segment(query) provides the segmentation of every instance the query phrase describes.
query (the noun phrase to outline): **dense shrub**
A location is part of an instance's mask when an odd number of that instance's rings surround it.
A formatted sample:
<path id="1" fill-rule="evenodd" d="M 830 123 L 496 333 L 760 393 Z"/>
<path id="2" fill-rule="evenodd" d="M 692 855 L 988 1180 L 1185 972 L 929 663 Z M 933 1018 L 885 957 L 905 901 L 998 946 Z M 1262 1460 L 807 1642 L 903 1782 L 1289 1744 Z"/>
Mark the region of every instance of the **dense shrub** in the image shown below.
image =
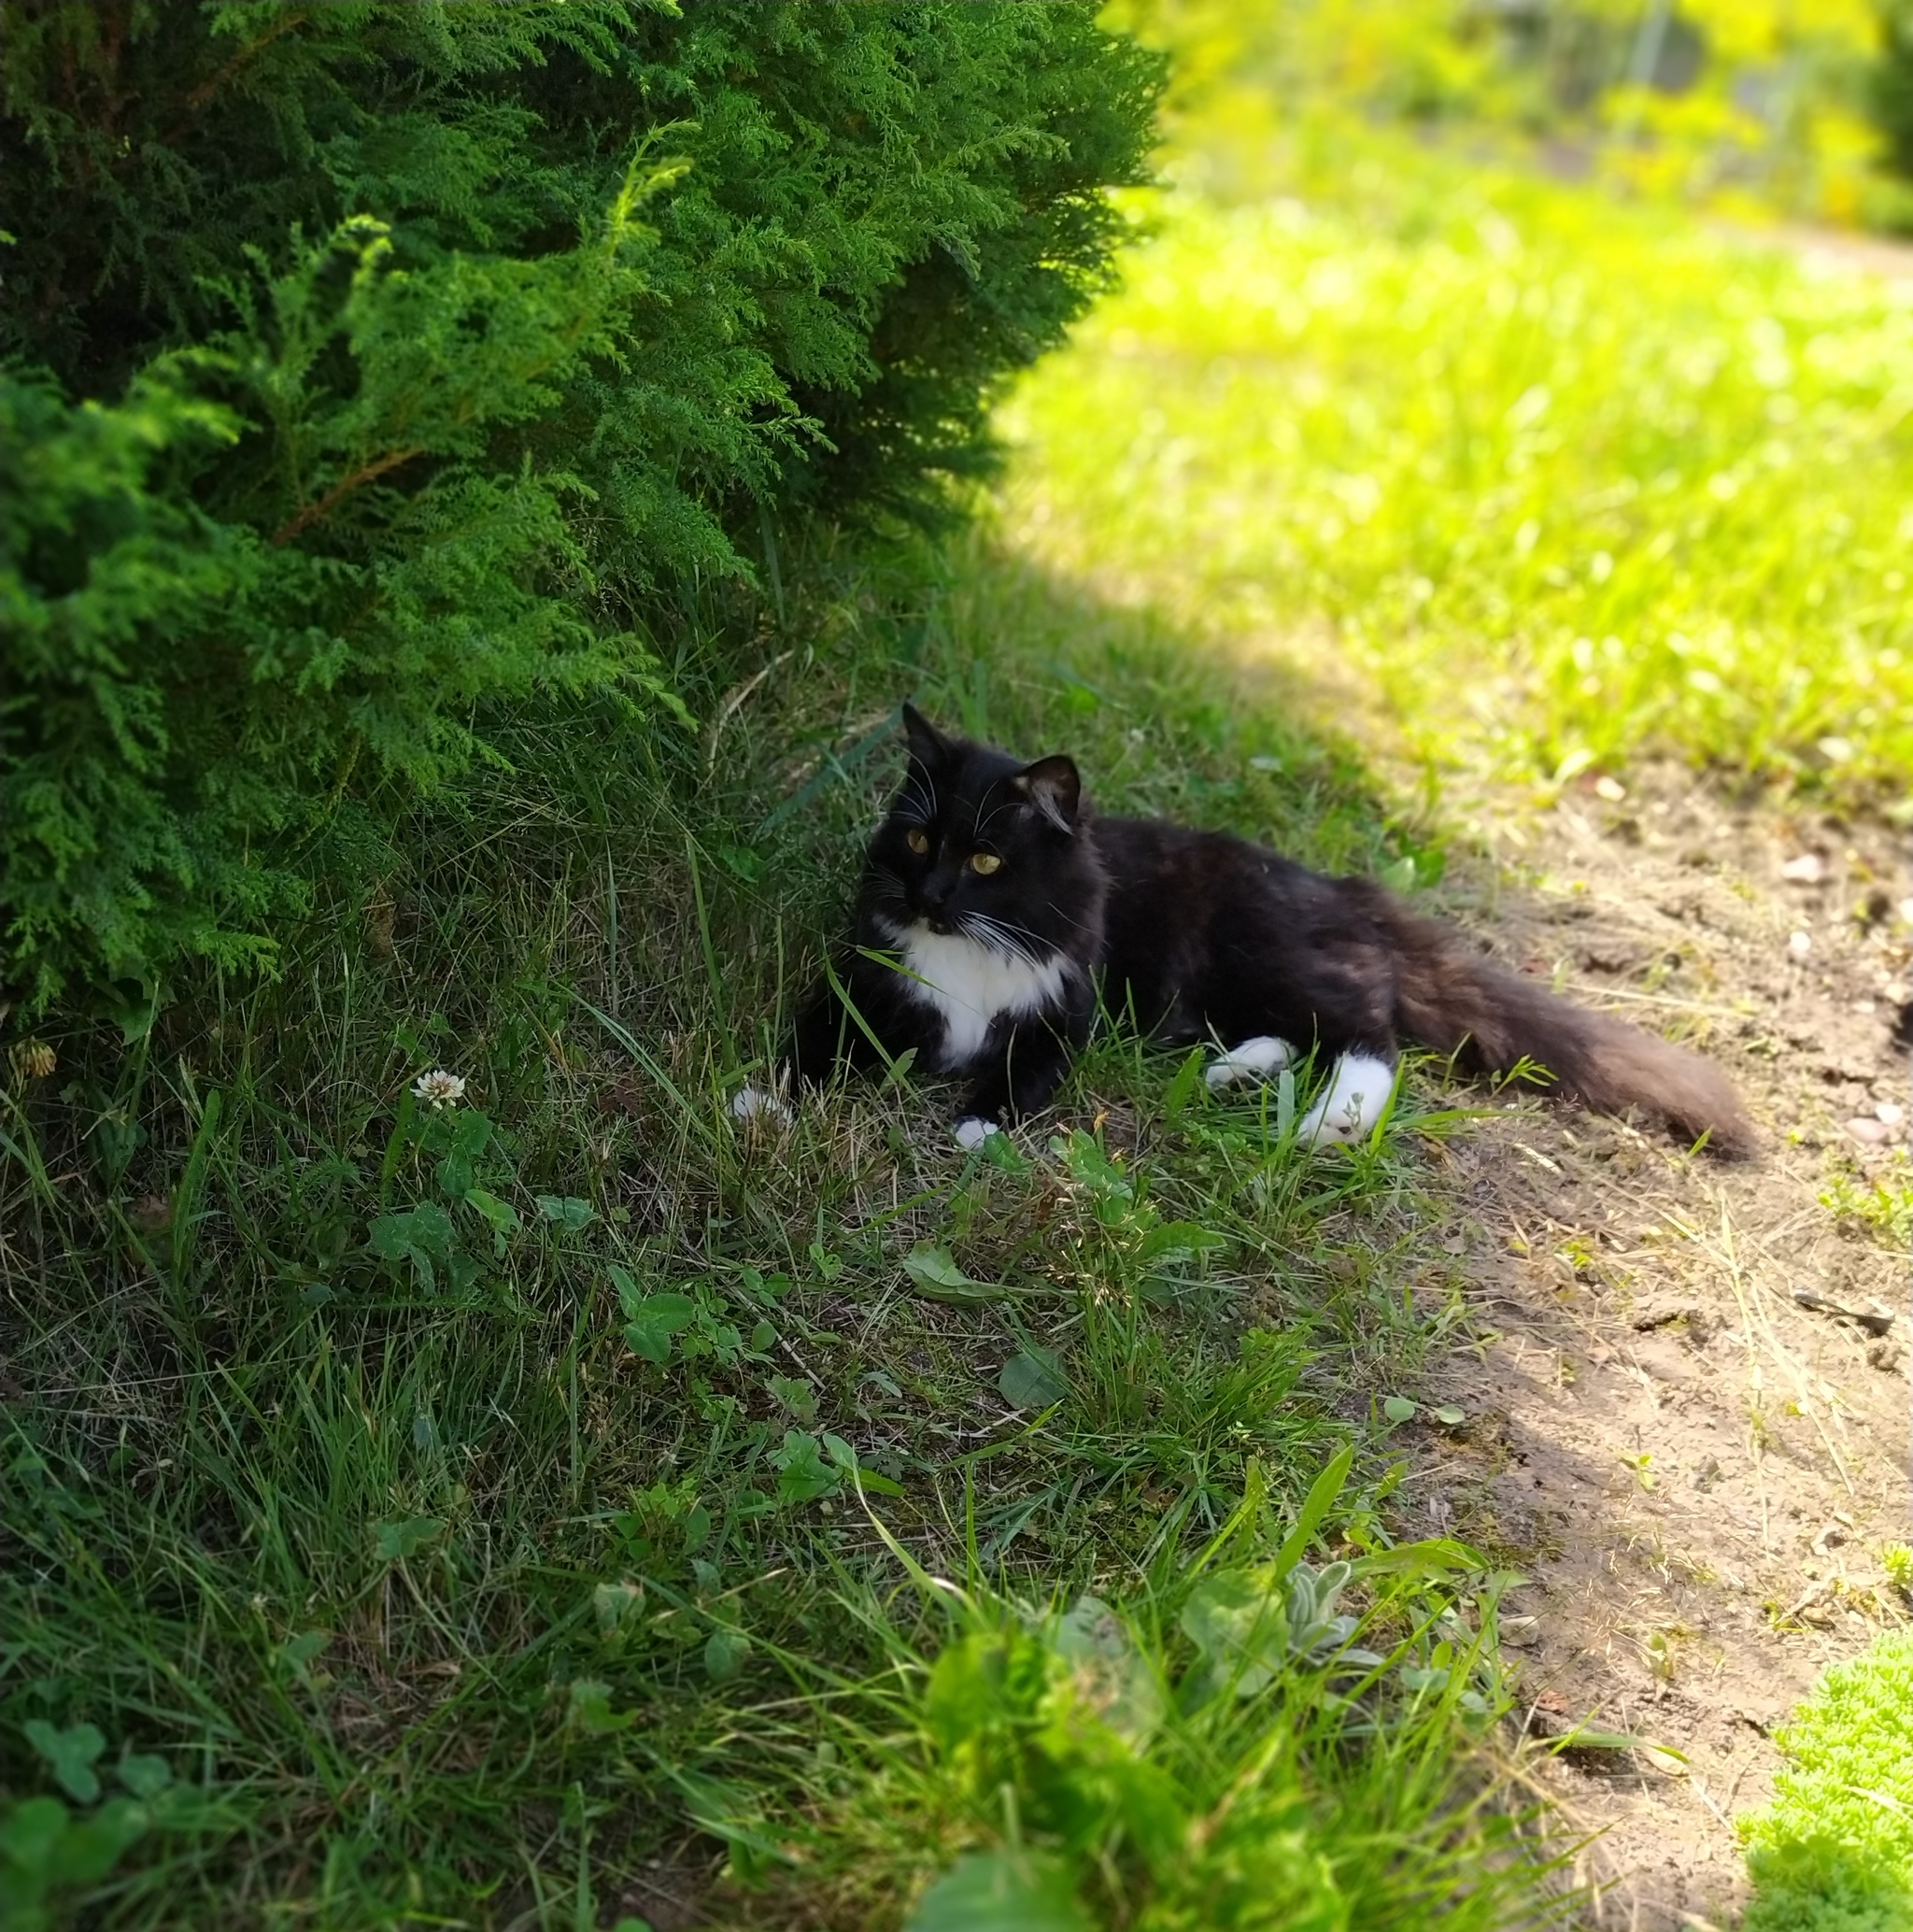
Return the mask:
<path id="1" fill-rule="evenodd" d="M 659 657 L 685 587 L 746 572 L 777 522 L 801 513 L 870 518 L 923 508 L 987 453 L 983 412 L 992 379 L 1054 343 L 1104 273 L 1115 227 L 1101 189 L 1136 173 L 1158 82 L 1154 58 L 1097 30 L 1089 5 L 804 5 L 607 0 L 163 7 L 154 0 L 13 0 L 0 7 L 8 213 L 0 357 L 0 621 L 5 632 L 5 970 L 34 1009 L 87 981 L 161 978 L 184 957 L 256 963 L 317 879 L 380 867 L 389 810 L 491 754 L 488 722 L 548 694 L 594 690 L 660 723 L 680 702 Z"/>
<path id="2" fill-rule="evenodd" d="M 1879 11 L 1879 56 L 1870 77 L 1869 102 L 1874 122 L 1883 139 L 1882 162 L 1891 172 L 1903 178 L 1913 179 L 1913 7 L 1901 0 L 1883 0 Z"/>

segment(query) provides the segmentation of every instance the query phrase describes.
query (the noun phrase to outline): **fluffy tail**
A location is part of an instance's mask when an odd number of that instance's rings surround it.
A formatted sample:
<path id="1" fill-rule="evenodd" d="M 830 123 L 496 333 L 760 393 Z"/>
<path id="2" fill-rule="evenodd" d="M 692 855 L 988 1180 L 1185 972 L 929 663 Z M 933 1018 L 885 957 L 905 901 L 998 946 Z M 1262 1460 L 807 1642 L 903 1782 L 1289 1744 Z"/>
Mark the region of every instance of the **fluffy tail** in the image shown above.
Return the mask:
<path id="1" fill-rule="evenodd" d="M 1707 1133 L 1711 1150 L 1736 1158 L 1752 1152 L 1756 1136 L 1732 1085 L 1717 1068 L 1696 1055 L 1607 1016 L 1571 1004 L 1552 992 L 1480 957 L 1456 932 L 1412 915 L 1390 900 L 1382 920 L 1396 944 L 1398 969 L 1396 1024 L 1402 1035 L 1432 1050 L 1453 1056 L 1472 1073 L 1509 1073 L 1525 1057 L 1554 1076 L 1553 1093 L 1596 1111 L 1618 1114 L 1635 1105 L 1691 1141 Z"/>

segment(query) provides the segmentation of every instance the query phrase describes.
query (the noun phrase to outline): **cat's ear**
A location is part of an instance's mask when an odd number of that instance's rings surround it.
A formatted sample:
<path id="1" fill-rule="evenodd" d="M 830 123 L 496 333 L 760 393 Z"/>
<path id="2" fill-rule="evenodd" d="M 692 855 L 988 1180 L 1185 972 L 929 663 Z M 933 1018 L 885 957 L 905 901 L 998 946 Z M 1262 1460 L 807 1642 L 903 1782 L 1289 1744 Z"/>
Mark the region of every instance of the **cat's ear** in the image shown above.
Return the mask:
<path id="1" fill-rule="evenodd" d="M 1074 832 L 1081 803 L 1081 779 L 1076 766 L 1068 756 L 1056 755 L 1039 760 L 1019 773 L 1011 783 L 1050 822 L 1064 832 Z"/>
<path id="2" fill-rule="evenodd" d="M 947 760 L 951 748 L 949 744 L 914 706 L 906 702 L 901 706 L 902 720 L 912 756 L 926 768 L 936 768 Z"/>

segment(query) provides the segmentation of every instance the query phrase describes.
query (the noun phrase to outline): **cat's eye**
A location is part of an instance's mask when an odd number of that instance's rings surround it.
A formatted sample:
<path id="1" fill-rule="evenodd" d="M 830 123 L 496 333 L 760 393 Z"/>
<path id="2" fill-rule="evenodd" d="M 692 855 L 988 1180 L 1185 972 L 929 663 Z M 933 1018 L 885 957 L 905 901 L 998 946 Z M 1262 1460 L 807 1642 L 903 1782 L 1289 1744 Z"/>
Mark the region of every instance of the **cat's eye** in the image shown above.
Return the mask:
<path id="1" fill-rule="evenodd" d="M 981 875 L 989 875 L 999 870 L 1002 860 L 998 855 L 979 851 L 972 854 L 970 859 L 971 868 Z"/>
<path id="2" fill-rule="evenodd" d="M 907 843 L 910 849 L 919 856 L 928 853 L 930 842 L 926 832 L 919 829 L 913 829 L 907 832 Z"/>

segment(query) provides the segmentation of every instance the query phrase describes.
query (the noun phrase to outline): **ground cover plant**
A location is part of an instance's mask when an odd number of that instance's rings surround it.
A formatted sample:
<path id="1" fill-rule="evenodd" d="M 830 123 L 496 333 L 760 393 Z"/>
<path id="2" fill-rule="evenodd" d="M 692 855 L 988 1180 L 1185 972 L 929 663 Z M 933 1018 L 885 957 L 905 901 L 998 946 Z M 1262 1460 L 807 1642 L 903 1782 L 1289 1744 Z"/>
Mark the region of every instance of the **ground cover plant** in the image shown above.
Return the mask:
<path id="1" fill-rule="evenodd" d="M 1026 551 L 1235 642 L 1315 626 L 1373 682 L 1420 757 L 1474 762 L 1542 786 L 1660 750 L 1842 799 L 1901 807 L 1913 754 L 1913 656 L 1904 558 L 1909 463 L 1899 420 L 1913 324 L 1910 284 L 1804 267 L 1788 254 L 1535 175 L 1498 171 L 1340 121 L 1280 130 L 1250 101 L 1235 126 L 1191 144 L 1155 238 L 1132 258 L 1126 285 L 1020 399 L 1013 421 L 1029 447 L 1009 515 Z"/>
<path id="2" fill-rule="evenodd" d="M 1160 626 L 1064 596 L 977 541 L 885 577 L 832 551 L 786 558 L 795 617 L 766 675 L 756 617 L 705 646 L 738 679 L 700 739 L 639 762 L 618 713 L 590 705 L 502 734 L 510 767 L 405 828 L 412 863 L 366 906 L 346 899 L 288 939 L 288 970 L 114 1033 L 48 1027 L 9 1063 L 6 1257 L 10 1315 L 5 1712 L 11 1896 L 110 1925 L 302 1916 L 318 1925 L 681 1923 L 896 1924 L 969 1882 L 1023 1888 L 1060 1923 L 1182 1923 L 1193 1887 L 1252 1869 L 1226 1829 L 1208 1865 L 1183 1855 L 1234 1814 L 1282 1822 L 1282 1883 L 1326 1925 L 1360 1910 L 1419 1925 L 1469 1868 L 1469 1924 L 1518 1924 L 1540 1909 L 1494 1769 L 1495 1570 L 1462 1544 L 1395 1551 L 1382 1518 L 1388 1436 L 1449 1291 L 1414 1243 L 1422 1142 L 1455 1124 L 1424 1094 L 1369 1144 L 1324 1163 L 1297 1156 L 1294 1093 L 1215 1100 L 1189 1062 L 1112 1038 L 1085 1059 L 1057 1116 L 986 1160 L 950 1146 L 908 1077 L 808 1111 L 788 1135 L 738 1133 L 724 1100 L 764 1055 L 885 789 L 900 687 L 976 732 L 1076 747 L 1112 802 L 1204 813 L 1335 866 L 1387 871 L 1429 847 L 1377 794 L 1348 747 L 1236 698 Z M 1157 1687 L 1160 1714 L 1140 1731 L 1071 1685 L 1085 1592 L 1130 1633 L 1110 1669 Z M 999 1650 L 1025 1688 L 968 1743 L 949 1680 Z M 1242 1675 L 1224 1698 L 1216 1658 L 1241 1651 Z"/>
<path id="3" fill-rule="evenodd" d="M 1866 1655 L 1833 1670 L 1791 1721 L 1781 1740 L 1786 1760 L 1772 1807 L 1741 1822 L 1757 1894 L 1745 1920 L 1746 1932 L 1883 1932 L 1913 1918 L 1913 1774 L 1908 1774 L 1907 1743 L 1913 1711 L 1913 1641 L 1905 1631 L 1879 1640 Z"/>

